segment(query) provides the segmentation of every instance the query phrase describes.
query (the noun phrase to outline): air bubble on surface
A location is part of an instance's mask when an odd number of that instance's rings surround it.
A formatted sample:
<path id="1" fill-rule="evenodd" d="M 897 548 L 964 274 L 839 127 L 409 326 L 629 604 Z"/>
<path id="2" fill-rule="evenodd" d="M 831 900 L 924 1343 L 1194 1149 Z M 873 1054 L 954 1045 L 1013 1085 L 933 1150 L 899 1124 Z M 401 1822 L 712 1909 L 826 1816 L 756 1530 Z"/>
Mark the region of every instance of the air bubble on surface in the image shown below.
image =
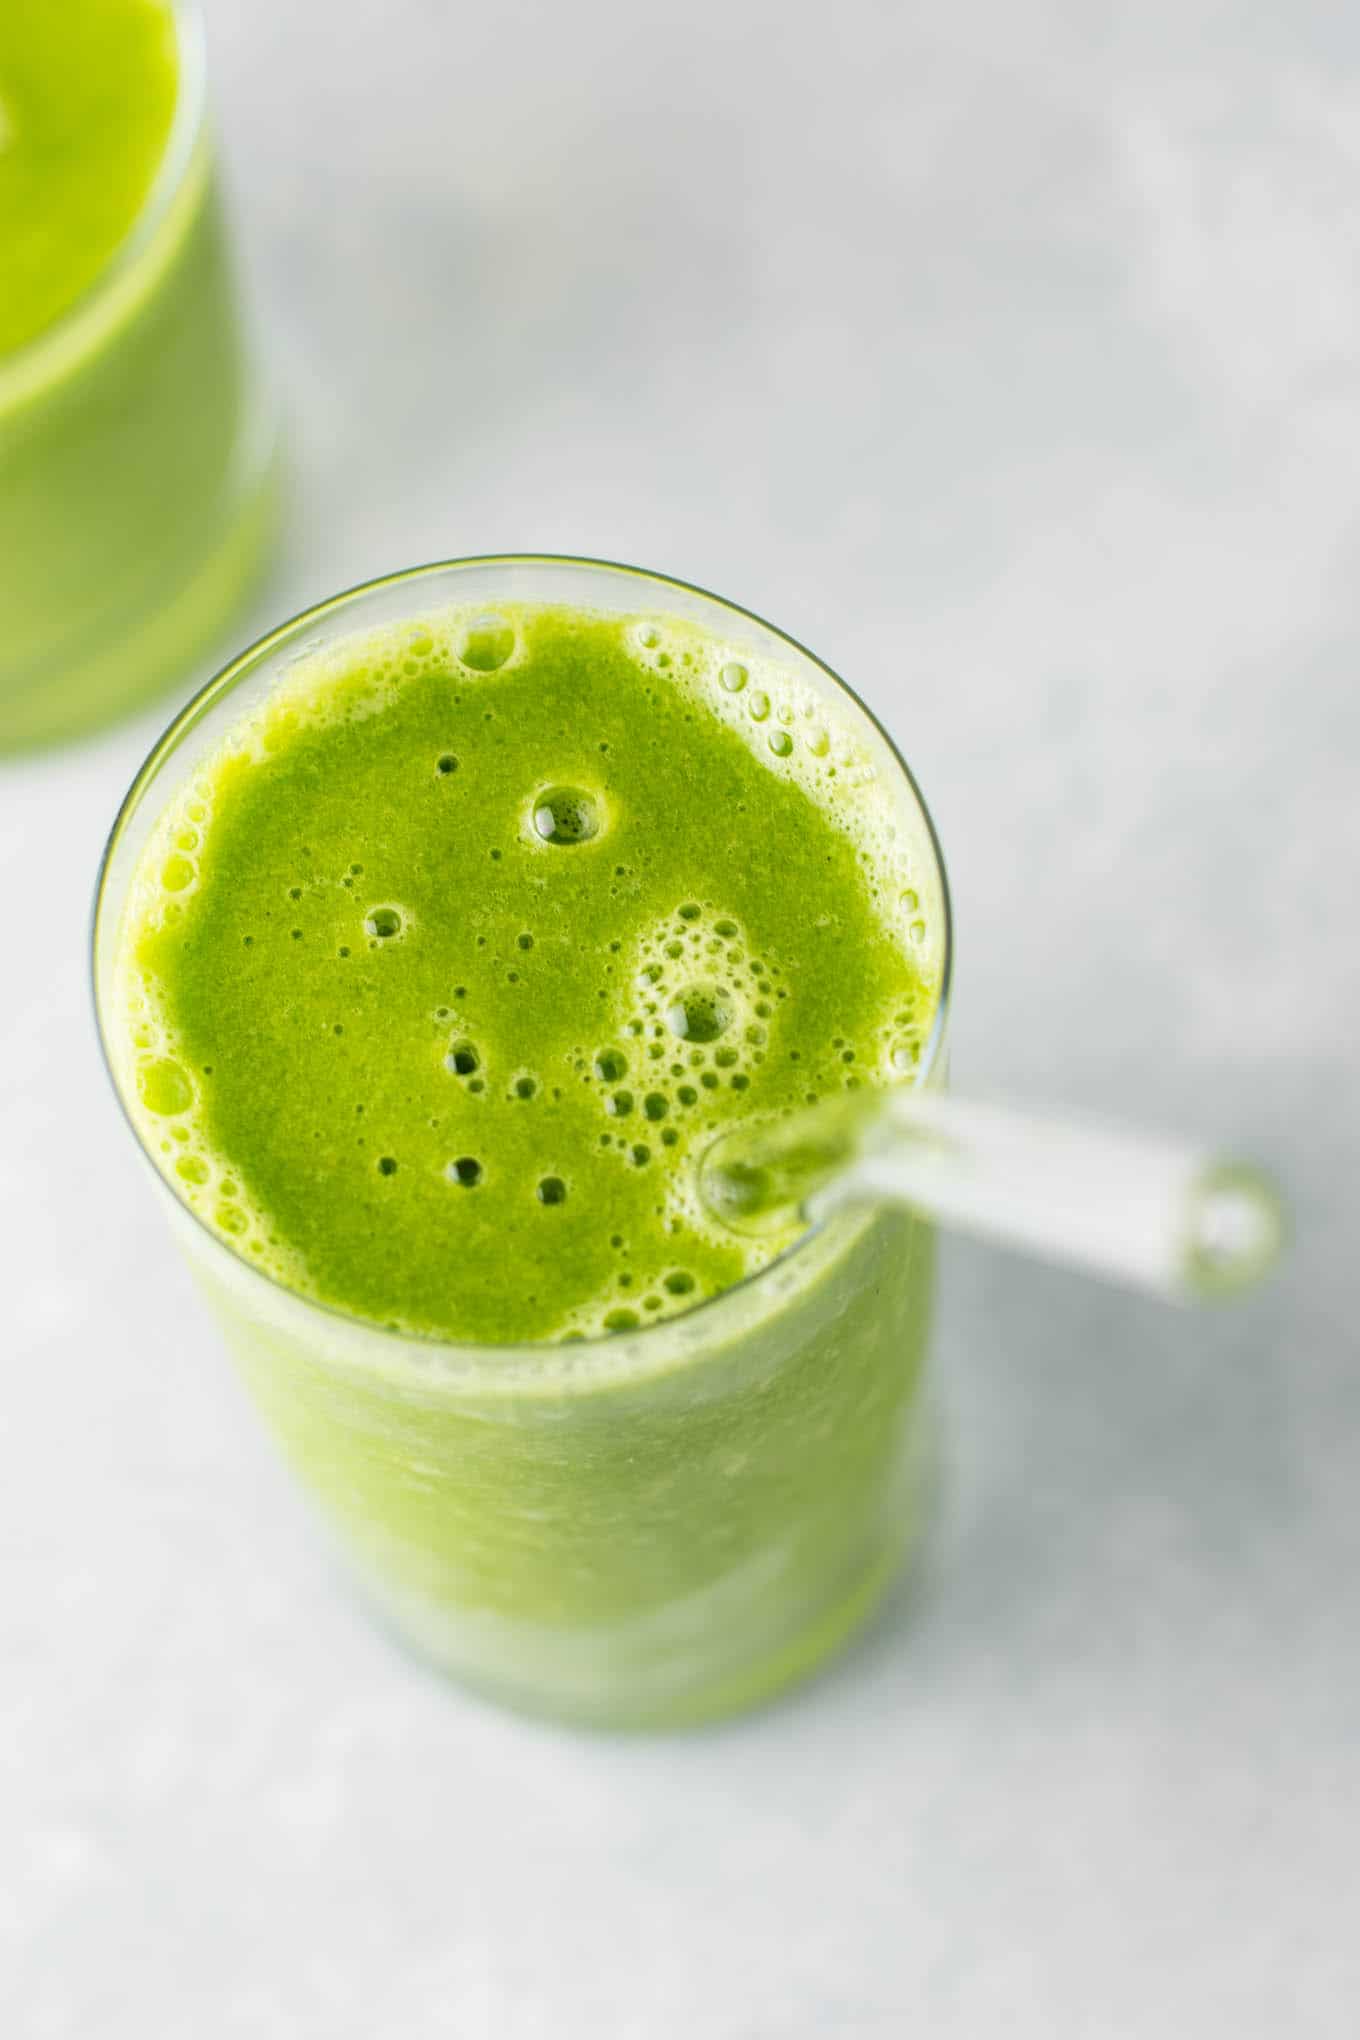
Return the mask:
<path id="1" fill-rule="evenodd" d="M 681 1039 L 700 1044 L 714 1043 L 731 1026 L 733 1017 L 731 1004 L 719 988 L 713 985 L 703 984 L 688 987 L 666 1008 L 665 1019 L 672 1033 Z"/>
<path id="2" fill-rule="evenodd" d="M 483 1168 L 480 1160 L 472 1156 L 464 1155 L 450 1162 L 447 1167 L 446 1174 L 451 1182 L 462 1188 L 474 1188 L 481 1182 L 483 1175 Z"/>
<path id="3" fill-rule="evenodd" d="M 445 1064 L 450 1072 L 461 1077 L 470 1077 L 476 1074 L 481 1065 L 480 1052 L 471 1040 L 463 1038 L 453 1044 L 445 1058 Z"/>
<path id="4" fill-rule="evenodd" d="M 550 785 L 535 795 L 530 807 L 530 824 L 532 835 L 540 842 L 563 848 L 577 847 L 598 838 L 603 826 L 603 809 L 599 797 L 586 789 L 565 785 Z"/>
<path id="5" fill-rule="evenodd" d="M 513 627 L 504 617 L 494 613 L 485 613 L 474 618 L 466 624 L 459 636 L 456 655 L 464 666 L 478 673 L 494 672 L 505 666 L 515 651 L 516 637 Z"/>
<path id="6" fill-rule="evenodd" d="M 181 1063 L 165 1056 L 143 1064 L 138 1072 L 138 1092 L 145 1109 L 158 1116 L 175 1116 L 188 1111 L 194 1104 L 196 1094 L 192 1080 Z"/>
<path id="7" fill-rule="evenodd" d="M 369 908 L 364 923 L 368 935 L 377 942 L 387 943 L 400 938 L 406 930 L 407 920 L 402 909 L 392 904 L 379 904 Z"/>
<path id="8" fill-rule="evenodd" d="M 177 894 L 188 890 L 194 883 L 197 876 L 197 867 L 189 857 L 177 852 L 167 858 L 161 868 L 161 884 L 165 891 Z"/>
<path id="9" fill-rule="evenodd" d="M 551 1175 L 541 1178 L 536 1187 L 536 1195 L 539 1202 L 549 1206 L 560 1205 L 566 1201 L 567 1189 L 565 1181 L 560 1176 Z"/>

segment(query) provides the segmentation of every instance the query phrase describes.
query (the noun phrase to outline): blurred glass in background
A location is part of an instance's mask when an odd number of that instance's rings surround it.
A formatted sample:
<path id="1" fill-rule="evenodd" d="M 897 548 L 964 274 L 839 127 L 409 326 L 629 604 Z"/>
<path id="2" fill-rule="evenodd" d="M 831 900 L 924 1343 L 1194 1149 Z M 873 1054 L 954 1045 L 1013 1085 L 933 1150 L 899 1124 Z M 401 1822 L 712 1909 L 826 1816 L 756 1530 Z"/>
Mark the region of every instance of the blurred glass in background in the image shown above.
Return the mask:
<path id="1" fill-rule="evenodd" d="M 179 679 L 220 637 L 266 554 L 276 521 L 276 424 L 242 328 L 206 118 L 202 30 L 192 7 L 163 0 L 5 0 L 0 12 L 0 754 L 64 740 L 94 728 Z"/>

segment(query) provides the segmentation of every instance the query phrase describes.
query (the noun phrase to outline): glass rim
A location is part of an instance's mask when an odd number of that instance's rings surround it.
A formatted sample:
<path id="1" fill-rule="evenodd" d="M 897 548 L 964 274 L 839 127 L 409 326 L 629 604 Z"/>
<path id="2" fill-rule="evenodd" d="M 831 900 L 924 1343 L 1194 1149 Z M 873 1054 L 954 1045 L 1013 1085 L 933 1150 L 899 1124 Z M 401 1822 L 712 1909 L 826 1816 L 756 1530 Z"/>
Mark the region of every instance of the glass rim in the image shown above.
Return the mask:
<path id="1" fill-rule="evenodd" d="M 148 190 L 122 239 L 118 241 L 92 279 L 57 317 L 0 360 L 0 400 L 23 397 L 26 384 L 45 381 L 50 360 L 79 361 L 88 329 L 96 328 L 108 303 L 135 281 L 139 267 L 154 246 L 188 184 L 206 126 L 207 102 L 205 33 L 199 0 L 166 0 L 174 27 L 178 66 L 175 107 L 165 145 Z"/>
<path id="2" fill-rule="evenodd" d="M 700 599 L 760 629 L 814 667 L 876 732 L 916 805 L 939 888 L 943 925 L 938 993 L 928 1036 L 910 1083 L 914 1089 L 928 1082 L 941 1058 L 949 1017 L 953 964 L 953 917 L 947 870 L 936 825 L 913 772 L 881 720 L 835 670 L 793 636 L 755 612 L 697 584 L 652 570 L 592 556 L 541 552 L 504 552 L 432 561 L 363 581 L 300 611 L 243 649 L 193 695 L 160 734 L 138 769 L 116 813 L 100 857 L 89 925 L 90 990 L 101 1060 L 124 1121 L 156 1183 L 214 1250 L 292 1305 L 378 1343 L 386 1353 L 400 1352 L 423 1371 L 440 1355 L 485 1361 L 488 1374 L 507 1387 L 515 1377 L 571 1373 L 573 1388 L 591 1385 L 579 1377 L 589 1372 L 617 1379 L 619 1369 L 604 1360 L 650 1341 L 652 1350 L 682 1325 L 691 1339 L 695 1325 L 795 1262 L 836 1219 L 814 1221 L 769 1262 L 685 1311 L 649 1320 L 624 1334 L 603 1331 L 567 1341 L 490 1343 L 408 1331 L 381 1324 L 296 1290 L 234 1249 L 167 1182 L 136 1123 L 120 1083 L 99 993 L 99 944 L 113 859 L 124 832 L 162 767 L 184 739 L 236 685 L 296 635 L 334 617 L 365 596 L 468 569 L 546 566 L 595 570 Z"/>

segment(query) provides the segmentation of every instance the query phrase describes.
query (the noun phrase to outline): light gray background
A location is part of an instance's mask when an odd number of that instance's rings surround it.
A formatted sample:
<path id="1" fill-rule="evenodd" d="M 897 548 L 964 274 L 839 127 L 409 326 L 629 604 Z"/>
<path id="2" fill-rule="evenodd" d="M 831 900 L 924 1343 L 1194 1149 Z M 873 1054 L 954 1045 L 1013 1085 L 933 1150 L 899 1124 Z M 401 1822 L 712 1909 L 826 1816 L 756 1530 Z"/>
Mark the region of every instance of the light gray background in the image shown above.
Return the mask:
<path id="1" fill-rule="evenodd" d="M 253 624 L 368 575 L 441 554 L 520 546 L 594 552 L 656 565 L 731 593 L 820 648 L 883 713 L 921 774 L 950 854 L 959 916 L 958 1081 L 1249 1143 L 1283 1171 L 1297 1204 L 1298 1248 L 1280 1285 L 1238 1314 L 1194 1319 L 962 1244 L 948 1247 L 937 1353 L 954 1473 L 933 1572 L 831 1676 L 764 1716 L 681 1741 L 595 1741 L 497 1716 L 396 1657 L 347 1604 L 188 1290 L 96 1067 L 84 985 L 83 924 L 102 830 L 161 717 L 0 777 L 5 977 L 0 1026 L 5 1363 L 0 1419 L 0 2023 L 7 2035 L 652 2040 L 829 2035 L 1342 2036 L 1356 2031 L 1360 1408 L 1354 1329 L 1357 965 L 1356 491 L 1360 433 L 1360 42 L 1338 6 L 1043 4 L 442 5 L 440 0 L 212 0 L 211 55 L 241 240 L 291 413 L 296 489 L 291 553 Z"/>

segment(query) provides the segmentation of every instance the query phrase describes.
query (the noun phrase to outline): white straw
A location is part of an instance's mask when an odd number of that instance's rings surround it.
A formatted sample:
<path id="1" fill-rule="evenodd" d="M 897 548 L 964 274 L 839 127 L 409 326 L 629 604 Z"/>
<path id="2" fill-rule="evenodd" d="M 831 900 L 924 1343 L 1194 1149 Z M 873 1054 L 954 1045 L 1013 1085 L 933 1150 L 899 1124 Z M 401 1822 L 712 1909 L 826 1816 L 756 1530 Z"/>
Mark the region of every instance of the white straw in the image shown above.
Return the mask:
<path id="1" fill-rule="evenodd" d="M 1187 1302 L 1238 1293 L 1260 1281 L 1279 1257 L 1285 1232 L 1283 1202 L 1259 1170 L 1176 1143 L 1066 1123 L 941 1094 L 903 1090 L 877 1094 L 872 1104 L 822 1106 L 757 1129 L 738 1129 L 722 1137 L 705 1158 L 700 1175 L 708 1208 L 739 1230 L 770 1230 L 800 1210 L 813 1219 L 848 1201 L 900 1202 L 951 1226 Z"/>

